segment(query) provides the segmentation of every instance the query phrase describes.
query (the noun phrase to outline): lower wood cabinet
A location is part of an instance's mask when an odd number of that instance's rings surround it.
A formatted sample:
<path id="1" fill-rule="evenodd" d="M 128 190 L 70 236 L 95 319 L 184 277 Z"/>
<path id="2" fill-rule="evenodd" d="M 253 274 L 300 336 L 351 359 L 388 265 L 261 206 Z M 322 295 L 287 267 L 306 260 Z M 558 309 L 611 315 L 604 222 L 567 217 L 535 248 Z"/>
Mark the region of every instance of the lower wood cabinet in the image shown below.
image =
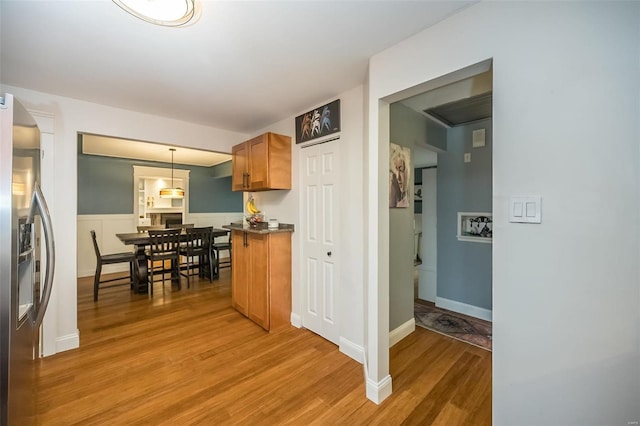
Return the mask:
<path id="1" fill-rule="evenodd" d="M 232 306 L 237 310 L 258 324 L 266 330 L 272 330 L 282 326 L 290 324 L 291 302 L 291 233 L 285 232 L 258 233 L 232 230 Z"/>

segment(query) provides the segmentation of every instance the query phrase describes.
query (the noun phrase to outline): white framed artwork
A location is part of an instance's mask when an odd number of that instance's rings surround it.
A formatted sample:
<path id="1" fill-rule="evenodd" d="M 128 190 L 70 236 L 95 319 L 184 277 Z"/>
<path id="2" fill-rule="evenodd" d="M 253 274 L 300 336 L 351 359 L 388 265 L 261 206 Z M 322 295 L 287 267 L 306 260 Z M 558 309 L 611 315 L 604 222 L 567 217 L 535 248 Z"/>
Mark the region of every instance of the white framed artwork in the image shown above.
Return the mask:
<path id="1" fill-rule="evenodd" d="M 484 212 L 457 212 L 457 239 L 460 241 L 490 243 L 492 242 L 492 213 Z"/>

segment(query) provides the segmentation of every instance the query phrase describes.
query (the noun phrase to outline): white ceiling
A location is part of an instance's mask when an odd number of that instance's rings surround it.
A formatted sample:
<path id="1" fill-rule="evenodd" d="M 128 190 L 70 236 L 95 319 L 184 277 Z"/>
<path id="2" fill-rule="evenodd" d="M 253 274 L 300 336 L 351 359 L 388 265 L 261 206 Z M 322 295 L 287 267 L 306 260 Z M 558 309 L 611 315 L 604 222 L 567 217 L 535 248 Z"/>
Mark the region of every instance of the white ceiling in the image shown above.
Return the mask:
<path id="1" fill-rule="evenodd" d="M 170 163 L 172 158 L 169 146 L 160 144 L 138 141 L 88 134 L 82 134 L 82 152 L 86 154 L 115 157 Z M 209 151 L 205 151 L 180 147 L 175 147 L 176 150 L 173 156 L 174 163 L 207 167 L 213 166 L 231 160 L 231 155 Z"/>
<path id="2" fill-rule="evenodd" d="M 201 18 L 196 24 L 181 28 L 160 27 L 136 19 L 108 0 L 52 0 L 48 1 L 2 0 L 0 4 L 0 83 L 177 119 L 244 133 L 250 133 L 309 108 L 342 92 L 363 83 L 370 56 L 428 27 L 474 2 L 466 1 L 201 1 Z"/>

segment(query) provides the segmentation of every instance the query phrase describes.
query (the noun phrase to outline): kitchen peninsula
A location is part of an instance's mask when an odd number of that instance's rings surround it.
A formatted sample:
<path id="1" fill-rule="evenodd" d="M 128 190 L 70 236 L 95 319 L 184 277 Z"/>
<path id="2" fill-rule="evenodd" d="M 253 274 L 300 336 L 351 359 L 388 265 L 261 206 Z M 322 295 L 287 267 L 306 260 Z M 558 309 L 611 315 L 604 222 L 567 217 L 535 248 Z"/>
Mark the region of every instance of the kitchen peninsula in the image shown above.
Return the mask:
<path id="1" fill-rule="evenodd" d="M 266 226 L 250 227 L 238 223 L 222 226 L 231 231 L 232 251 L 232 306 L 241 313 L 255 322 L 266 330 L 271 331 L 290 324 L 291 306 L 291 234 L 294 230 L 294 225 L 281 223 L 278 228 L 273 229 Z"/>

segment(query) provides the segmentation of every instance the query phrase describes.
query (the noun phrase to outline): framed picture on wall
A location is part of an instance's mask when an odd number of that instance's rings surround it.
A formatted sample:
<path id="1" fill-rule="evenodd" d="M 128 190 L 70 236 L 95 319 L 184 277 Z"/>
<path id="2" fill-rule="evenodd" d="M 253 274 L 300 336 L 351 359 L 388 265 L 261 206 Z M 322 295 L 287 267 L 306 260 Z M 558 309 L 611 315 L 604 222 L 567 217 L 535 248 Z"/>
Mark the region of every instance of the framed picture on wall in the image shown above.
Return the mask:
<path id="1" fill-rule="evenodd" d="M 341 124 L 340 119 L 340 99 L 337 100 L 312 110 L 295 118 L 296 136 L 296 144 L 302 143 L 326 136 L 335 133 L 340 132 Z"/>
<path id="2" fill-rule="evenodd" d="M 409 207 L 410 199 L 409 182 L 411 166 L 410 149 L 390 142 L 389 169 L 389 197 L 389 208 L 405 208 Z"/>
<path id="3" fill-rule="evenodd" d="M 492 213 L 482 212 L 457 212 L 457 240 L 462 241 L 488 243 L 492 243 Z"/>
<path id="4" fill-rule="evenodd" d="M 422 190 L 422 186 L 421 184 L 418 184 L 414 185 L 414 193 L 415 201 L 417 202 L 421 202 L 423 198 Z"/>

